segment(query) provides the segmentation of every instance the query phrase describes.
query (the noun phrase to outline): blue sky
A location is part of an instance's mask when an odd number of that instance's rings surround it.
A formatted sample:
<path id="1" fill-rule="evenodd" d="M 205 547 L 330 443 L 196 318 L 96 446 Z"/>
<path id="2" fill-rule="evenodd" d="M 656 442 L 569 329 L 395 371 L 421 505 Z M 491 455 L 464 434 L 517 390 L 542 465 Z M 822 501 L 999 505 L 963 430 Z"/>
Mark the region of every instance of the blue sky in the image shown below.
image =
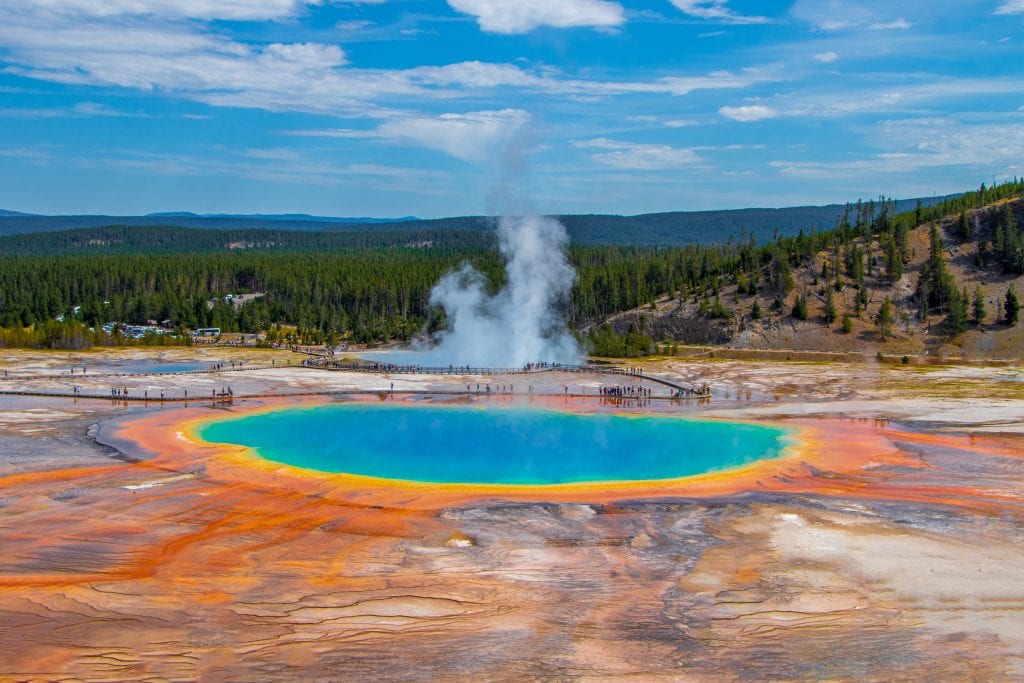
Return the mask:
<path id="1" fill-rule="evenodd" d="M 766 3 L 743 0 L 368 0 L 22 0 L 0 3 L 0 208 L 42 213 L 140 213 L 175 210 L 244 213 L 299 212 L 333 215 L 432 217 L 519 209 L 525 197 L 535 210 L 551 213 L 623 213 L 828 203 L 886 195 L 899 197 L 942 194 L 1024 173 L 1024 0 L 928 1 L 826 0 Z"/>

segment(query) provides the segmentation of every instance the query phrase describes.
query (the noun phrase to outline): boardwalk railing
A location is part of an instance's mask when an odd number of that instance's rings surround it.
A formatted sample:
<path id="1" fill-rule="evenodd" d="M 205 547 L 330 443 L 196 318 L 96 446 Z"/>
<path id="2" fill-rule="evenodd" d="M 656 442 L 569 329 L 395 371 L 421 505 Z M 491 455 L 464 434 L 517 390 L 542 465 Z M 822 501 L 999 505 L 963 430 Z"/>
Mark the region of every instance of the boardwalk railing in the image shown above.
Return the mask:
<path id="1" fill-rule="evenodd" d="M 412 364 L 402 364 L 344 361 L 335 361 L 319 356 L 314 358 L 308 358 L 301 364 L 305 367 L 309 367 L 339 371 L 371 373 L 381 374 L 386 373 L 452 375 L 477 374 L 481 375 L 512 374 L 525 374 L 558 371 L 577 372 L 587 370 L 586 366 L 549 364 L 539 364 L 522 367 L 481 367 L 448 365 L 450 366 L 427 366 Z"/>

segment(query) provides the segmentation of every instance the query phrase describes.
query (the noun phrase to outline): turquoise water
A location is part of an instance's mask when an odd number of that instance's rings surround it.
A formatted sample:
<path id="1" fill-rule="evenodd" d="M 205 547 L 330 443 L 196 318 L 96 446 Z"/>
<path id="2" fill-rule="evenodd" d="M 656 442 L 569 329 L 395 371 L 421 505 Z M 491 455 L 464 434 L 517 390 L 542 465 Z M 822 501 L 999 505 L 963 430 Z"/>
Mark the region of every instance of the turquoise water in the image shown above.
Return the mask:
<path id="1" fill-rule="evenodd" d="M 191 372 L 202 370 L 207 370 L 213 364 L 205 362 L 141 361 L 135 362 L 129 361 L 117 365 L 115 372 L 138 374 L 147 373 L 168 373 Z"/>
<path id="2" fill-rule="evenodd" d="M 376 405 L 350 404 L 278 410 L 208 423 L 199 432 L 205 441 L 251 446 L 264 458 L 294 466 L 323 471 L 420 482 L 535 485 L 606 481 L 625 481 L 669 479 L 734 467 L 767 457 L 776 457 L 785 446 L 786 430 L 769 426 L 657 416 L 585 415 L 543 409 Z"/>

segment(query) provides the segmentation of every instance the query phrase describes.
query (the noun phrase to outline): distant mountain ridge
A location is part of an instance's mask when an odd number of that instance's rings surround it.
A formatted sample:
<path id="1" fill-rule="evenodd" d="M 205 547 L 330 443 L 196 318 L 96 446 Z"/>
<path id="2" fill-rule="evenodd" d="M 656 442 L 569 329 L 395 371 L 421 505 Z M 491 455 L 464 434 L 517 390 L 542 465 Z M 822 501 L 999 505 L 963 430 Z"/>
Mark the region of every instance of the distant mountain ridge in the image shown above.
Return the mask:
<path id="1" fill-rule="evenodd" d="M 721 243 L 752 234 L 761 244 L 778 236 L 792 236 L 804 231 L 833 229 L 847 209 L 847 204 L 768 209 L 758 208 L 645 214 L 630 216 L 596 214 L 558 216 L 567 229 L 573 243 L 579 245 L 664 246 Z M 261 230 L 319 232 L 348 231 L 360 232 L 465 231 L 492 231 L 497 223 L 493 216 L 468 216 L 433 219 L 369 219 L 375 222 L 351 222 L 365 219 L 326 218 L 299 214 L 265 215 L 198 215 L 185 212 L 175 212 L 141 216 L 66 216 L 0 215 L 0 236 L 115 226 L 135 228 L 154 227 L 172 227 L 211 230 Z M 958 195 L 942 197 L 897 200 L 896 211 L 912 210 L 918 201 L 926 207 Z"/>
<path id="2" fill-rule="evenodd" d="M 406 223 L 421 220 L 415 216 L 407 216 L 395 218 L 357 217 L 338 217 L 318 216 L 300 213 L 280 214 L 229 214 L 223 213 L 201 214 L 183 211 L 181 212 L 160 212 L 144 214 L 143 218 L 202 218 L 225 219 L 243 219 L 263 221 L 271 220 L 278 221 L 323 223 L 339 223 L 367 225 L 402 222 Z"/>

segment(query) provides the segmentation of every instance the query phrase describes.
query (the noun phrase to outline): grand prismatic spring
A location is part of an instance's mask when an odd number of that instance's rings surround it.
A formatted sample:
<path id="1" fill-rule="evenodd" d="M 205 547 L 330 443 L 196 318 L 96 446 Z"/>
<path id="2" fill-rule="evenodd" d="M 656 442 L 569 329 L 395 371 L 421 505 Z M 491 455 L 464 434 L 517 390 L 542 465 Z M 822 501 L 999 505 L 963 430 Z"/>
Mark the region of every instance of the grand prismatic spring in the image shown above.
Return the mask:
<path id="1" fill-rule="evenodd" d="M 757 425 L 655 416 L 628 416 L 607 413 L 594 415 L 524 408 L 435 407 L 414 405 L 403 407 L 369 404 L 269 411 L 235 419 L 215 420 L 201 427 L 198 433 L 204 440 L 249 446 L 264 458 L 308 469 L 390 479 L 447 484 L 552 485 L 585 482 L 638 481 L 672 479 L 734 467 L 779 455 L 785 430 Z"/>

